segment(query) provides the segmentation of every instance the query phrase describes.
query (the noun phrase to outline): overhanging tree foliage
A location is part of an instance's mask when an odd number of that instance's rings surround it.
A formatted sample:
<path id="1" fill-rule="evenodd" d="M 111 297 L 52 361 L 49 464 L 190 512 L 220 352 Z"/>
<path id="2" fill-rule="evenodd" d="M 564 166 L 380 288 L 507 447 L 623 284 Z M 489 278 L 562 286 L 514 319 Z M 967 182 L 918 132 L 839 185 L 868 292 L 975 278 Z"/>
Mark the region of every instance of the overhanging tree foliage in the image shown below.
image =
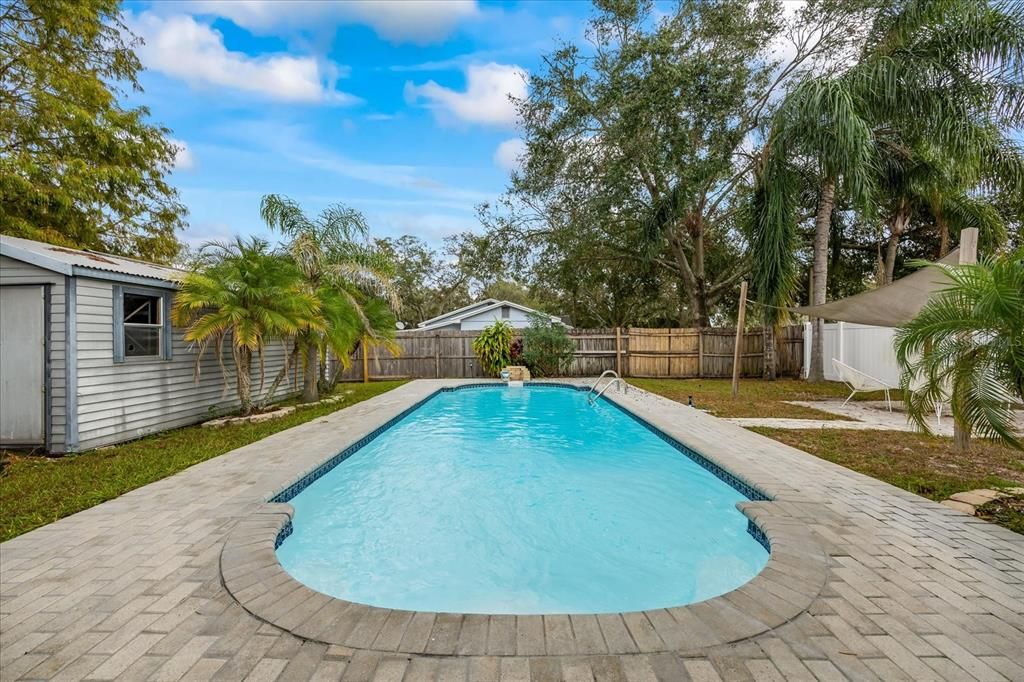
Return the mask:
<path id="1" fill-rule="evenodd" d="M 165 262 L 173 258 L 180 247 L 174 232 L 182 227 L 185 210 L 165 177 L 172 168 L 178 148 L 167 139 L 168 130 L 148 123 L 148 109 L 121 107 L 122 87 L 140 91 L 137 75 L 142 66 L 133 51 L 134 40 L 121 20 L 118 0 L 8 0 L 0 8 L 0 233 L 70 246 L 88 248 Z"/>
<path id="2" fill-rule="evenodd" d="M 780 306 L 793 297 L 796 284 L 780 246 L 792 244 L 799 228 L 793 207 L 799 187 L 794 181 L 793 167 L 806 166 L 818 180 L 813 235 L 813 304 L 825 303 L 829 260 L 843 245 L 830 249 L 836 205 L 840 200 L 873 228 L 878 255 L 880 284 L 893 281 L 900 242 L 917 227 L 934 231 L 935 257 L 948 249 L 951 230 L 978 226 L 989 244 L 1000 242 L 1011 215 L 1001 216 L 989 197 L 1006 190 L 1019 196 L 1024 188 L 1024 153 L 1007 133 L 1024 121 L 1024 91 L 1021 87 L 1021 66 L 1024 55 L 1024 14 L 1019 3 L 981 0 L 908 0 L 878 5 L 857 59 L 837 73 L 810 75 L 789 93 L 774 115 L 754 203 L 754 237 L 770 248 L 757 252 L 754 280 L 759 296 Z M 823 378 L 822 328 L 818 319 L 812 345 L 810 379 Z"/>
<path id="3" fill-rule="evenodd" d="M 567 44 L 545 58 L 544 67 L 531 77 L 529 98 L 519 103 L 527 151 L 522 171 L 514 174 L 507 194 L 497 207 L 484 207 L 483 218 L 502 249 L 521 248 L 520 259 L 574 270 L 604 281 L 610 271 L 642 273 L 643 286 L 658 299 L 671 286 L 675 301 L 669 308 L 676 323 L 708 325 L 717 305 L 732 294 L 749 269 L 748 236 L 742 212 L 752 185 L 757 132 L 773 101 L 773 94 L 809 64 L 841 56 L 851 37 L 849 3 L 814 2 L 788 19 L 778 1 L 766 0 L 682 1 L 670 15 L 655 19 L 650 1 L 601 1 L 587 31 L 588 44 Z M 780 64 L 771 50 L 789 35 L 793 57 Z"/>

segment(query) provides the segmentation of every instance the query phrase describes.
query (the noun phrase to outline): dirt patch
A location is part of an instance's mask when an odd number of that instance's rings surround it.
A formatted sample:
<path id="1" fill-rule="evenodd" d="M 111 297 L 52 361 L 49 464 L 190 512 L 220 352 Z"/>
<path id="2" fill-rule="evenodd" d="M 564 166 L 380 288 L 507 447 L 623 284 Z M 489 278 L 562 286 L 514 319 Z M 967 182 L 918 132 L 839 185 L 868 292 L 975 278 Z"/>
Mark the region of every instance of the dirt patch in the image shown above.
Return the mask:
<path id="1" fill-rule="evenodd" d="M 976 516 L 1003 526 L 1018 533 L 1024 534 L 1024 495 L 1015 495 L 1015 496 L 997 499 L 980 506 L 975 511 Z"/>

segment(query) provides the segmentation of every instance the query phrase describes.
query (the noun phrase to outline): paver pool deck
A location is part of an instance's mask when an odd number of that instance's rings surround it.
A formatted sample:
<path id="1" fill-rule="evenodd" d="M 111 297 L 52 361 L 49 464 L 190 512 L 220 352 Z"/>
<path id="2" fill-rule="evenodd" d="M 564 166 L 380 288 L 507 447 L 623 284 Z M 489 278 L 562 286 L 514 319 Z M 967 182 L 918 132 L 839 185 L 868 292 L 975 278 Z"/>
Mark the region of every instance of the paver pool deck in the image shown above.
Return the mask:
<path id="1" fill-rule="evenodd" d="M 439 388 L 466 383 L 458 380 L 422 380 L 239 449 L 0 545 L 0 679 L 449 680 L 480 681 L 870 679 L 1024 680 L 1024 537 L 822 460 L 674 402 L 631 388 L 627 394 L 606 394 L 689 447 L 775 498 L 744 506 L 772 541 L 772 559 L 758 578 L 731 594 L 686 608 L 594 616 L 500 616 L 414 613 L 348 605 L 300 587 L 288 591 L 265 547 L 288 517 L 266 498 Z"/>

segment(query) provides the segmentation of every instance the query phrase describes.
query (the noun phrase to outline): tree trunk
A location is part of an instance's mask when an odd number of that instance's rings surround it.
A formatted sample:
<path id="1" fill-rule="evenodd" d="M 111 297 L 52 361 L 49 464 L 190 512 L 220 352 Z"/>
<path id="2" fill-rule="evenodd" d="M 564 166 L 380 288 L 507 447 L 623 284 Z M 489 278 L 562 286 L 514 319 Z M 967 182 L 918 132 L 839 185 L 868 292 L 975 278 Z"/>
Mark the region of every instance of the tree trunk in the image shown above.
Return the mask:
<path id="1" fill-rule="evenodd" d="M 243 347 L 236 350 L 236 377 L 237 391 L 240 402 L 240 411 L 242 415 L 247 415 L 251 414 L 253 410 L 253 406 L 251 394 L 251 376 L 252 352 L 247 348 Z"/>
<path id="2" fill-rule="evenodd" d="M 696 280 L 695 304 L 694 314 L 698 327 L 703 328 L 710 327 L 710 323 L 707 286 L 705 267 L 705 249 L 703 224 L 699 222 L 693 230 L 694 236 L 694 273 Z"/>
<path id="3" fill-rule="evenodd" d="M 318 381 L 319 377 L 319 349 L 314 338 L 310 335 L 304 342 L 303 354 L 304 358 L 303 385 L 302 402 L 307 403 L 319 401 Z"/>
<path id="4" fill-rule="evenodd" d="M 944 258 L 949 252 L 949 246 L 950 238 L 948 222 L 942 214 L 941 211 L 937 211 L 935 216 L 939 231 L 939 247 L 938 258 Z"/>
<path id="5" fill-rule="evenodd" d="M 705 292 L 698 290 L 694 297 L 694 304 L 695 308 L 693 314 L 696 325 L 700 328 L 707 328 L 711 326 L 710 322 L 707 297 Z"/>
<path id="6" fill-rule="evenodd" d="M 958 419 L 954 418 L 954 451 L 958 453 L 965 453 L 970 450 L 971 428 L 969 424 L 964 424 Z"/>
<path id="7" fill-rule="evenodd" d="M 297 358 L 299 349 L 297 343 L 293 343 L 292 349 L 285 358 L 285 363 L 272 382 L 268 390 L 258 404 L 259 409 L 265 407 L 273 398 L 281 383 L 287 375 L 291 365 Z"/>
<path id="8" fill-rule="evenodd" d="M 773 325 L 768 324 L 764 326 L 763 347 L 763 352 L 764 366 L 763 377 L 768 380 L 775 380 L 777 376 L 776 330 Z"/>
<path id="9" fill-rule="evenodd" d="M 820 305 L 825 303 L 827 294 L 828 245 L 831 226 L 831 215 L 834 203 L 835 183 L 834 179 L 827 179 L 823 185 L 817 208 L 815 223 L 815 233 L 813 253 L 813 272 L 812 305 Z M 811 354 L 811 365 L 808 371 L 808 381 L 815 382 L 824 381 L 824 355 L 823 344 L 824 320 L 816 317 L 813 321 L 813 330 Z"/>
<path id="10" fill-rule="evenodd" d="M 899 243 L 904 232 L 910 220 L 910 207 L 908 202 L 901 200 L 893 218 L 886 250 L 884 279 L 883 284 L 892 284 L 894 277 L 895 261 L 897 256 Z"/>

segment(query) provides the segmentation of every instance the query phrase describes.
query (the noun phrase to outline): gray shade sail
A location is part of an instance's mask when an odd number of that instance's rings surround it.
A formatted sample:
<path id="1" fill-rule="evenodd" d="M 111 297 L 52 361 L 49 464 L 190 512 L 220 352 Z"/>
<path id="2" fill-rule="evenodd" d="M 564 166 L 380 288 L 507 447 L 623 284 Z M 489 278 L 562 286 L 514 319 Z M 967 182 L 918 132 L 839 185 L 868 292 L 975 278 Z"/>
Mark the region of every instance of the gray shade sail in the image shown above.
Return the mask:
<path id="1" fill-rule="evenodd" d="M 951 281 L 941 269 L 926 266 L 888 285 L 852 296 L 820 305 L 789 308 L 794 312 L 810 317 L 888 327 L 897 327 L 913 319 L 935 293 L 949 286 Z M 938 262 L 954 266 L 959 263 L 959 249 L 955 249 Z"/>

